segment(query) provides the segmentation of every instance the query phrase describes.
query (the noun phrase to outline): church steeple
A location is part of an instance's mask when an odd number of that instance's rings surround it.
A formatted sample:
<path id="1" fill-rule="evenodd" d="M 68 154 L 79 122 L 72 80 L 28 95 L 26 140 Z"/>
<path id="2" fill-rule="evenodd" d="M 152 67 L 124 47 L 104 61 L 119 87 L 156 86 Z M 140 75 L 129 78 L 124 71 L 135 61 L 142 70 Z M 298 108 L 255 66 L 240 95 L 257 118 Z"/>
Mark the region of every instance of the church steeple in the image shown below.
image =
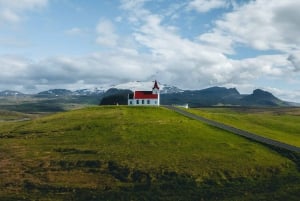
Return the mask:
<path id="1" fill-rule="evenodd" d="M 160 103 L 160 89 L 158 85 L 158 83 L 155 79 L 154 85 L 152 89 L 152 94 L 156 94 L 157 96 L 157 101 L 154 103 L 157 104 L 159 107 Z"/>
<path id="2" fill-rule="evenodd" d="M 159 90 L 159 87 L 157 82 L 156 79 L 154 84 L 153 91 L 155 89 Z"/>

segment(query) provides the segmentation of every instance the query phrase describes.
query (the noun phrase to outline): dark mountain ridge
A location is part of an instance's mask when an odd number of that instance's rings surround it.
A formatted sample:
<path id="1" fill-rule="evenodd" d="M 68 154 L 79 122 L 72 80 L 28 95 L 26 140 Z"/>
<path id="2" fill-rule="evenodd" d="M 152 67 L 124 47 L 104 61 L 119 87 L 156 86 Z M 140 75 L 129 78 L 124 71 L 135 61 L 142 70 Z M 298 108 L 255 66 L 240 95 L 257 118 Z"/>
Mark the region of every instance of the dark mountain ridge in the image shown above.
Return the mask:
<path id="1" fill-rule="evenodd" d="M 200 90 L 182 90 L 181 92 L 171 93 L 165 93 L 161 94 L 161 104 L 164 105 L 173 105 L 171 104 L 180 105 L 189 104 L 190 107 L 217 106 L 251 106 L 264 107 L 287 106 L 294 106 L 287 102 L 283 101 L 279 99 L 269 92 L 258 89 L 254 90 L 252 94 L 246 95 L 240 94 L 236 88 L 212 87 Z M 134 92 L 127 90 L 111 89 L 104 93 L 103 96 L 102 101 L 100 101 L 100 105 L 127 104 L 127 95 Z"/>
<path id="2" fill-rule="evenodd" d="M 122 89 L 110 88 L 112 89 L 107 90 L 100 102 L 100 105 L 127 105 L 128 103 L 128 95 L 134 93 L 130 90 Z"/>
<path id="3" fill-rule="evenodd" d="M 42 91 L 44 92 L 40 92 L 36 95 L 41 96 L 66 96 L 73 95 L 72 91 L 64 89 L 50 89 L 52 90 Z"/>
<path id="4" fill-rule="evenodd" d="M 279 106 L 292 106 L 287 102 L 283 101 L 279 99 L 269 92 L 258 89 L 254 90 L 252 94 L 247 95 L 247 94 L 242 95 L 234 88 L 229 88 L 229 89 L 222 87 L 213 87 L 205 89 L 194 91 L 186 91 L 182 93 L 166 95 L 166 96 L 162 95 L 162 104 L 166 103 L 170 103 L 172 101 L 176 102 L 173 104 L 184 104 L 188 103 L 191 107 L 210 106 L 260 106 L 264 107 Z"/>
<path id="5" fill-rule="evenodd" d="M 258 105 L 277 106 L 283 106 L 289 103 L 283 101 L 279 99 L 269 92 L 261 90 L 262 89 L 255 89 L 252 94 L 246 96 L 241 99 L 241 103 L 242 105 L 246 105 L 253 106 Z"/>
<path id="6" fill-rule="evenodd" d="M 216 86 L 200 90 L 182 90 L 175 87 L 168 88 L 161 95 L 161 105 L 169 105 L 173 104 L 178 105 L 189 104 L 190 107 L 217 106 L 251 106 L 266 107 L 289 106 L 298 106 L 300 104 L 283 101 L 273 95 L 272 93 L 258 89 L 254 90 L 252 94 L 240 94 L 236 88 L 228 88 Z M 128 89 L 111 88 L 105 91 L 101 89 L 87 90 L 80 90 L 72 91 L 64 89 L 53 89 L 41 92 L 32 96 L 45 98 L 72 97 L 76 99 L 79 104 L 81 101 L 90 103 L 89 98 L 95 102 L 96 99 L 100 105 L 116 105 L 114 104 L 126 105 L 127 103 L 128 94 L 134 93 Z M 0 97 L 6 97 L 27 96 L 20 92 L 7 90 L 0 92 Z"/>

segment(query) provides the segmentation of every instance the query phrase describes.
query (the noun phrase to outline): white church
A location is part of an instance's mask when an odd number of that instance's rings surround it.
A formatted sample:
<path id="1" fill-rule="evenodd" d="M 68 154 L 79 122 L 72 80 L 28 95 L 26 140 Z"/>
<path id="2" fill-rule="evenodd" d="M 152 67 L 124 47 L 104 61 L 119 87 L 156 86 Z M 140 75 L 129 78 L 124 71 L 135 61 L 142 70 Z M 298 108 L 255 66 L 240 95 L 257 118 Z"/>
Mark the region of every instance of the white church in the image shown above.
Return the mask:
<path id="1" fill-rule="evenodd" d="M 134 93 L 128 95 L 128 105 L 137 106 L 159 106 L 160 104 L 160 90 L 157 82 L 155 79 L 154 85 L 152 89 L 152 91 L 134 91 Z"/>

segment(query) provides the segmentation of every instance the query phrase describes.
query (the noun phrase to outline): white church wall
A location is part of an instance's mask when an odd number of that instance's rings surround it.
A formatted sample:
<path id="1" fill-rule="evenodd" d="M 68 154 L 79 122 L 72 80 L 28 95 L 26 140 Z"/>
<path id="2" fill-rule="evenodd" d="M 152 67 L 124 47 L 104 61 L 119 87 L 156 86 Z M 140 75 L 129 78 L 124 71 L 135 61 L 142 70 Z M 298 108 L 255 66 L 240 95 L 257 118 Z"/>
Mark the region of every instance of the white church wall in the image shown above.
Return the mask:
<path id="1" fill-rule="evenodd" d="M 141 106 L 158 106 L 159 104 L 159 99 L 128 99 L 128 105 Z"/>

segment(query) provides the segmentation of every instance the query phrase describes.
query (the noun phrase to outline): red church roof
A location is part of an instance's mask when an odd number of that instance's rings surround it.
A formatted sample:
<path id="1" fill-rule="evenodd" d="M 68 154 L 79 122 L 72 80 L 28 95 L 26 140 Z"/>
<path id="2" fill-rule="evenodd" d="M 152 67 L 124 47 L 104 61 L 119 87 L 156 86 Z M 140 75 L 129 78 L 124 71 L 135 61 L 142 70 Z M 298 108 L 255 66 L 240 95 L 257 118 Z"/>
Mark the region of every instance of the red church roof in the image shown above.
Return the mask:
<path id="1" fill-rule="evenodd" d="M 135 91 L 134 94 L 134 99 L 156 99 L 158 98 L 158 94 L 153 94 L 152 91 Z"/>

